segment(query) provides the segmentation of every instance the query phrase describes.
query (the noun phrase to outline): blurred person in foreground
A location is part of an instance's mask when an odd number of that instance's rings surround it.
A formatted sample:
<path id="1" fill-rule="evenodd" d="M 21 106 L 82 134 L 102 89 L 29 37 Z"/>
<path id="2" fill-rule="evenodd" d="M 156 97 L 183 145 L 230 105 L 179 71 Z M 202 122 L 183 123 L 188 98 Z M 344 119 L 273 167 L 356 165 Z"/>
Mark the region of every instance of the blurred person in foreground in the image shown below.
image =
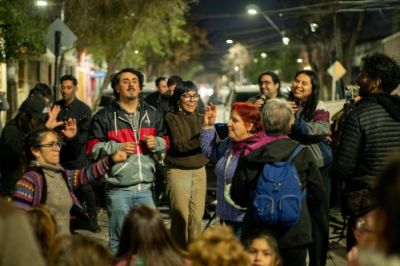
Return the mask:
<path id="1" fill-rule="evenodd" d="M 48 259 L 49 250 L 51 246 L 56 238 L 57 234 L 57 226 L 56 221 L 54 217 L 50 212 L 46 205 L 41 204 L 27 210 L 26 214 L 28 218 L 30 225 L 31 225 L 37 240 L 41 248 L 42 254 L 45 259 Z"/>
<path id="2" fill-rule="evenodd" d="M 41 253 L 40 248 L 29 223 L 26 216 L 19 210 L 6 201 L 0 199 L 0 266 L 11 266 L 9 265 L 21 266 L 29 265 L 34 266 L 42 266 L 46 265 L 43 257 Z"/>
<path id="3" fill-rule="evenodd" d="M 245 250 L 238 239 L 234 235 L 232 230 L 230 227 L 218 225 L 207 229 L 189 245 L 189 252 L 192 259 L 192 266 L 244 266 L 250 266 L 251 264 L 250 257 Z"/>
<path id="4" fill-rule="evenodd" d="M 143 205 L 132 208 L 126 217 L 122 229 L 119 248 L 116 255 L 118 262 L 114 266 L 137 266 L 146 265 L 169 266 L 186 266 L 191 265 L 185 253 L 177 247 L 164 223 L 163 219 L 158 211 Z"/>
<path id="5" fill-rule="evenodd" d="M 354 236 L 357 241 L 357 245 L 352 248 L 348 255 L 348 265 L 355 266 L 365 266 L 369 265 L 373 266 L 388 265 L 400 265 L 400 211 L 397 204 L 400 200 L 400 155 L 399 150 L 390 156 L 378 176 L 376 186 L 372 193 L 375 200 L 375 209 L 362 216 L 358 217 L 356 221 L 353 230 Z"/>
<path id="6" fill-rule="evenodd" d="M 109 249 L 101 244 L 96 239 L 83 235 L 65 235 L 57 237 L 49 251 L 48 266 L 112 266 L 115 260 Z"/>

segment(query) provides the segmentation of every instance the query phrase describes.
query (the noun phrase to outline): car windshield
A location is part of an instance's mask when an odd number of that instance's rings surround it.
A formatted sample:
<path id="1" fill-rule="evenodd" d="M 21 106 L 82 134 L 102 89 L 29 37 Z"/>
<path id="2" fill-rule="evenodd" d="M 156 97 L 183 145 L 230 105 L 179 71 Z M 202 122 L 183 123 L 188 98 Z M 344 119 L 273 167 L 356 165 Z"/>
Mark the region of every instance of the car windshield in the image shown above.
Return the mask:
<path id="1" fill-rule="evenodd" d="M 253 92 L 240 92 L 242 93 L 238 93 L 237 92 L 236 97 L 233 102 L 242 102 L 246 101 L 250 98 L 256 96 L 257 94 Z"/>

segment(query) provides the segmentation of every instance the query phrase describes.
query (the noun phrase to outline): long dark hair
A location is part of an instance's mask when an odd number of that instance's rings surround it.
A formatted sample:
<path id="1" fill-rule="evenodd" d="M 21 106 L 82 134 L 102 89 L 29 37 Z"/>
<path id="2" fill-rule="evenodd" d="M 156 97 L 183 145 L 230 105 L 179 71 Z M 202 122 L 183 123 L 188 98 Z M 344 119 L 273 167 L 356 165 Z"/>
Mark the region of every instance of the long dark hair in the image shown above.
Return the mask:
<path id="1" fill-rule="evenodd" d="M 300 74 L 304 74 L 311 78 L 312 91 L 310 96 L 305 104 L 304 108 L 300 115 L 300 117 L 307 121 L 311 121 L 313 118 L 319 99 L 320 82 L 319 79 L 318 75 L 315 71 L 309 70 L 301 70 L 296 73 L 294 79 L 296 79 Z M 289 96 L 289 100 L 294 101 L 295 99 L 293 92 L 290 92 Z"/>
<path id="2" fill-rule="evenodd" d="M 175 244 L 158 211 L 144 205 L 140 205 L 131 209 L 124 222 L 121 233 L 119 248 L 116 256 L 120 258 L 125 258 L 129 261 L 133 255 L 134 255 L 144 261 L 144 265 L 149 266 L 153 265 L 164 266 L 175 266 L 184 265 L 183 257 L 184 255 Z"/>

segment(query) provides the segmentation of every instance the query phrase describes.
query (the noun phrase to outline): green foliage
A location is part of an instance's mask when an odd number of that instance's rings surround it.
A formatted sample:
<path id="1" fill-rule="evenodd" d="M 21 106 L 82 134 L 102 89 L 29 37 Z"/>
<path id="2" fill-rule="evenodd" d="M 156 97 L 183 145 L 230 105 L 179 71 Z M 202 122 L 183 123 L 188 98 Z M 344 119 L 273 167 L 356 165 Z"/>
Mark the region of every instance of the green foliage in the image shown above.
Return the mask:
<path id="1" fill-rule="evenodd" d="M 298 63 L 296 62 L 298 51 L 290 46 L 284 46 L 279 50 L 269 52 L 267 58 L 260 58 L 261 51 L 254 53 L 253 61 L 255 58 L 256 60 L 246 66 L 245 70 L 245 74 L 250 80 L 251 84 L 256 84 L 258 76 L 263 72 L 268 71 L 273 71 L 277 73 L 282 81 L 290 82 L 293 78 L 295 73 L 299 70 Z"/>
<path id="2" fill-rule="evenodd" d="M 172 44 L 178 42 L 188 42 L 189 36 L 183 29 L 185 22 L 184 15 L 188 8 L 188 1 L 180 0 L 106 0 L 102 1 L 94 0 L 71 0 L 66 2 L 66 22 L 78 37 L 76 44 L 78 51 L 88 48 L 90 52 L 98 62 L 106 61 L 108 63 L 112 62 L 116 55 L 123 49 L 128 49 L 127 53 L 118 64 L 121 65 L 135 65 L 135 67 L 143 67 L 149 54 L 153 54 L 164 57 L 172 54 Z M 136 49 L 140 53 L 135 53 Z"/>
<path id="3" fill-rule="evenodd" d="M 33 13 L 32 1 L 26 0 L 4 0 L 0 2 L 0 37 L 2 37 L 3 41 L 0 45 L 0 61 L 5 62 L 12 59 L 19 59 L 28 56 L 41 54 L 45 52 L 45 37 L 46 31 L 43 23 L 40 18 Z"/>

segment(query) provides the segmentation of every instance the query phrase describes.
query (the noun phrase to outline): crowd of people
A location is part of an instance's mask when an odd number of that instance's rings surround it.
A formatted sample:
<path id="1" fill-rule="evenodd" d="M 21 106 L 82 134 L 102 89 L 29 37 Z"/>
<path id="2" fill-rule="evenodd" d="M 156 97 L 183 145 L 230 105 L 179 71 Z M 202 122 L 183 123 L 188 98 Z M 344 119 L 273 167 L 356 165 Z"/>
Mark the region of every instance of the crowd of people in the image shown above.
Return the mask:
<path id="1" fill-rule="evenodd" d="M 348 221 L 347 245 L 349 265 L 360 266 L 390 260 L 389 256 L 399 255 L 397 222 L 400 218 L 396 205 L 400 179 L 400 155 L 394 153 L 400 150 L 400 97 L 390 94 L 400 84 L 400 66 L 394 60 L 382 54 L 363 57 L 358 83 L 361 97 L 345 118 L 340 132 L 335 132 L 335 150 L 332 154 L 330 114 L 319 97 L 321 86 L 317 72 L 302 69 L 295 74 L 289 95 L 280 93 L 280 78 L 272 70 L 261 73 L 258 79 L 260 94 L 232 105 L 229 120 L 225 125 L 216 124 L 217 110 L 214 99 L 206 105 L 202 101 L 196 85 L 177 76 L 161 77 L 156 80 L 157 91 L 144 98 L 140 97 L 145 75 L 133 67 L 123 68 L 112 76 L 111 81 L 115 99 L 92 116 L 90 108 L 77 98 L 78 82 L 73 75 L 65 75 L 60 78 L 62 100 L 50 104 L 52 90 L 41 82 L 33 88 L 13 118 L 5 124 L 0 141 L 0 193 L 7 200 L 0 201 L 0 265 L 23 265 L 25 260 L 31 265 L 200 265 L 253 265 L 264 266 L 299 265 L 326 266 L 329 243 L 329 218 L 331 182 L 339 184 L 342 211 Z M 104 180 L 105 190 L 104 195 L 108 218 L 109 249 L 87 236 L 72 234 L 77 228 L 98 232 L 96 199 L 90 184 Z M 221 225 L 215 225 L 202 232 L 202 221 L 205 210 L 207 185 L 206 164 L 215 163 L 216 187 L 216 213 Z M 161 196 L 167 199 L 172 226 L 167 228 L 156 206 Z M 290 193 L 281 188 L 282 184 L 293 186 Z M 269 175 L 275 175 L 286 180 L 274 181 Z M 286 179 L 296 180 L 289 184 Z"/>

